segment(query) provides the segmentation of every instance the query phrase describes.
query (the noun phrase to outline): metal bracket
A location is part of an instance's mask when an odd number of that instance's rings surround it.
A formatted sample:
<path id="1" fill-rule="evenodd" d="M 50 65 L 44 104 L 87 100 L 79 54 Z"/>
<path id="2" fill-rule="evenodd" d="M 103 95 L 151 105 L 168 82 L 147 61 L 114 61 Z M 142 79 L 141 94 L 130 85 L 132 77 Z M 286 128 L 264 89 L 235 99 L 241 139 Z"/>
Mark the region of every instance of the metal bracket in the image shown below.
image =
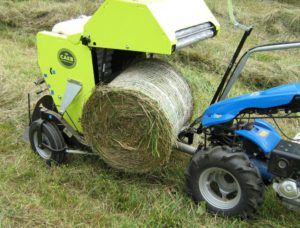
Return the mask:
<path id="1" fill-rule="evenodd" d="M 39 121 L 38 122 L 39 126 L 37 132 L 38 143 L 38 147 L 42 149 L 44 148 L 44 146 L 42 138 L 42 128 L 45 121 L 46 120 L 41 120 Z"/>
<path id="2" fill-rule="evenodd" d="M 29 122 L 28 126 L 30 126 L 32 122 L 31 113 L 31 97 L 29 92 L 27 97 L 28 101 L 27 103 L 28 107 L 28 114 Z"/>
<path id="3" fill-rule="evenodd" d="M 98 156 L 98 154 L 87 152 L 80 150 L 76 150 L 68 149 L 67 148 L 66 153 L 70 154 L 74 154 L 85 155 Z"/>
<path id="4" fill-rule="evenodd" d="M 80 134 L 73 129 L 59 114 L 53 111 L 45 109 L 44 109 L 42 110 L 41 111 L 41 118 L 47 120 L 51 120 L 56 122 L 63 126 L 67 129 L 68 133 L 68 137 L 72 135 L 77 142 L 83 147 L 85 148 L 89 146 L 84 142 L 84 140 L 80 135 Z"/>
<path id="5" fill-rule="evenodd" d="M 57 153 L 61 153 L 66 151 L 67 147 L 65 147 L 61 149 L 55 149 L 49 146 L 44 143 L 42 143 L 41 146 L 38 146 L 42 149 L 44 149 L 45 148 L 51 151 L 52 152 Z"/>
<path id="6" fill-rule="evenodd" d="M 60 108 L 60 114 L 64 114 L 66 110 L 73 101 L 77 95 L 78 95 L 82 88 L 82 83 L 79 82 L 74 80 L 68 80 L 67 87 L 64 95 L 63 98 L 62 104 Z"/>
<path id="7" fill-rule="evenodd" d="M 188 145 L 189 145 L 193 144 L 194 138 L 194 133 L 195 133 L 192 128 L 188 127 L 184 129 L 178 134 L 178 141 L 179 141 Z M 187 143 L 186 141 L 187 138 Z"/>
<path id="8" fill-rule="evenodd" d="M 232 0 L 228 0 L 228 11 L 231 22 L 233 23 L 235 28 L 238 28 L 244 31 L 248 31 L 252 29 L 252 27 L 250 26 L 245 25 L 240 23 L 236 18 L 234 14 L 234 12 Z"/>

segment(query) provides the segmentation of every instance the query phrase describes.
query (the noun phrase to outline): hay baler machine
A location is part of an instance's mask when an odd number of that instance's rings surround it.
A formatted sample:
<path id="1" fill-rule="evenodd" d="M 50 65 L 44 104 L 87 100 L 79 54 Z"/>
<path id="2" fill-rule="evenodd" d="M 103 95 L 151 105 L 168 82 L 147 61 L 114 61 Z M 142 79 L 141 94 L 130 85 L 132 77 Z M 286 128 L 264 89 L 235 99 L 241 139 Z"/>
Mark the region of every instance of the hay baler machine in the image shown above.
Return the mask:
<path id="1" fill-rule="evenodd" d="M 56 24 L 50 32 L 44 31 L 37 34 L 38 60 L 43 77 L 34 83 L 38 85 L 46 84 L 50 94 L 43 97 L 38 101 L 34 110 L 30 117 L 31 125 L 29 135 L 33 149 L 44 159 L 48 161 L 53 160 L 59 163 L 63 160 L 65 153 L 74 153 L 85 154 L 89 148 L 82 136 L 83 130 L 80 122 L 84 105 L 97 85 L 109 84 L 133 62 L 145 58 L 152 58 L 154 54 L 170 55 L 176 50 L 215 36 L 219 30 L 219 24 L 204 2 L 196 0 L 181 1 L 165 0 L 154 1 L 140 0 L 106 0 L 92 17 L 85 16 Z M 49 139 L 44 143 L 43 129 L 48 129 L 52 139 L 56 143 L 49 145 Z"/>
<path id="2" fill-rule="evenodd" d="M 177 149 L 193 156 L 186 172 L 189 193 L 196 202 L 206 201 L 208 210 L 226 215 L 249 217 L 258 209 L 262 202 L 264 184 L 273 184 L 275 190 L 286 205 L 294 209 L 300 206 L 300 176 L 299 171 L 300 147 L 297 143 L 283 140 L 272 125 L 261 119 L 249 117 L 253 114 L 262 114 L 274 119 L 274 114 L 280 111 L 286 112 L 285 118 L 293 117 L 291 113 L 300 112 L 300 84 L 292 84 L 227 100 L 228 93 L 240 74 L 251 54 L 257 52 L 279 50 L 300 47 L 300 43 L 275 44 L 256 47 L 250 50 L 235 64 L 244 44 L 253 29 L 237 22 L 231 12 L 231 17 L 235 24 L 245 32 L 212 101 L 212 106 L 189 126 L 180 131 L 191 116 L 191 108 L 185 108 L 185 104 L 192 106 L 191 97 L 184 80 L 171 68 L 164 63 L 152 60 L 154 54 L 170 55 L 177 50 L 215 36 L 221 27 L 203 0 L 155 0 L 106 0 L 91 18 L 85 16 L 56 24 L 51 32 L 40 32 L 37 37 L 38 56 L 43 78 L 35 82 L 39 86 L 45 85 L 50 94 L 40 98 L 31 114 L 29 97 L 29 108 L 30 126 L 28 132 L 29 140 L 34 151 L 49 164 L 53 161 L 60 164 L 64 161 L 66 154 L 76 154 L 95 155 L 96 148 L 105 161 L 115 160 L 108 163 L 117 168 L 123 166 L 122 170 L 129 171 L 124 166 L 128 161 L 135 160 L 133 165 L 147 166 L 150 157 L 141 157 L 140 148 L 146 151 L 150 148 L 156 164 L 163 165 L 170 155 L 162 154 L 159 142 L 166 145 L 173 143 Z M 110 137 L 96 133 L 112 125 L 106 123 L 122 111 L 112 105 L 118 103 L 122 109 L 126 102 L 133 99 L 138 106 L 147 117 L 135 125 L 145 127 L 146 135 L 140 132 L 136 133 L 135 147 L 121 140 L 125 128 L 124 138 L 129 137 L 135 129 L 126 122 L 140 118 L 141 114 L 132 109 L 132 119 L 123 116 L 117 124 L 122 125 Z M 127 97 L 112 95 L 105 89 L 97 93 L 98 88 L 114 87 L 114 92 L 119 90 L 122 83 L 127 86 L 126 92 L 136 90 Z M 171 123 L 165 125 L 166 131 L 162 131 L 156 124 L 160 119 L 157 114 L 165 113 L 165 118 L 160 118 Z M 204 143 L 196 147 L 191 146 L 195 134 L 204 135 Z M 137 92 L 140 87 L 145 87 L 143 91 L 149 95 L 146 100 L 141 100 Z M 93 113 L 103 113 L 102 124 L 86 120 L 98 118 Z M 155 101 L 153 111 L 146 108 L 152 101 L 150 94 Z M 162 111 L 155 105 L 161 102 L 167 105 L 161 107 Z M 93 104 L 99 100 L 100 107 Z M 144 123 L 151 119 L 150 126 Z M 231 0 L 228 8 L 232 11 Z M 140 61 L 135 68 L 130 67 Z M 147 76 L 143 85 L 143 75 Z M 122 149 L 117 156 L 118 148 Z M 109 144 L 110 139 L 115 145 Z M 98 141 L 102 142 L 99 149 Z M 84 134 L 90 131 L 94 134 Z M 129 155 L 127 160 L 123 157 Z"/>

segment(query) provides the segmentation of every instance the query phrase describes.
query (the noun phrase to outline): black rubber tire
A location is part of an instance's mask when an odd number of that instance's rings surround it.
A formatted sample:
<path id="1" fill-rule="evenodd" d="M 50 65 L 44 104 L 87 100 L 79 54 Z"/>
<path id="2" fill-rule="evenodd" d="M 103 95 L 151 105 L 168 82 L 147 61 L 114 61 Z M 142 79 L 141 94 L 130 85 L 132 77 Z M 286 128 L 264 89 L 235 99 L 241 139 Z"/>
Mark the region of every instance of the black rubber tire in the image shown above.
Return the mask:
<path id="1" fill-rule="evenodd" d="M 58 128 L 54 123 L 46 121 L 44 121 L 42 125 L 42 132 L 48 140 L 50 145 L 48 145 L 52 148 L 57 150 L 65 148 L 65 142 L 63 137 L 62 134 Z M 42 159 L 46 161 L 50 166 L 51 162 L 53 160 L 56 164 L 60 164 L 64 161 L 66 153 L 64 152 L 51 152 L 51 156 L 50 159 L 45 159 L 39 155 L 39 154 L 34 141 L 34 136 L 37 132 L 42 121 L 43 120 L 39 119 L 35 121 L 30 125 L 29 134 L 29 138 L 32 150 Z"/>
<path id="2" fill-rule="evenodd" d="M 244 153 L 233 153 L 230 147 L 219 147 L 209 148 L 204 151 L 200 151 L 193 156 L 185 173 L 187 184 L 187 189 L 188 193 L 196 203 L 205 200 L 200 190 L 199 184 L 199 180 L 201 173 L 210 168 L 220 168 L 228 172 L 236 179 L 240 186 L 241 190 L 241 196 L 237 204 L 232 208 L 224 210 L 213 206 L 206 201 L 206 207 L 208 211 L 217 214 L 228 217 L 231 216 L 243 218 L 249 218 L 253 217 L 262 204 L 263 202 L 264 189 L 265 187 L 259 172 L 256 167 L 254 167 L 248 158 Z"/>

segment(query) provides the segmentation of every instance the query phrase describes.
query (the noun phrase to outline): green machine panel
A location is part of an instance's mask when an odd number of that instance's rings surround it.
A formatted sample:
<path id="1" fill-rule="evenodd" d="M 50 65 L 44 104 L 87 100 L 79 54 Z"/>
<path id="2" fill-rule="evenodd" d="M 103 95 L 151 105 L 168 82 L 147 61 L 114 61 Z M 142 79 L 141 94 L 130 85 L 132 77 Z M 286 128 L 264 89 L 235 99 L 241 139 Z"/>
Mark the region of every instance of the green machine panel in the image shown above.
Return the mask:
<path id="1" fill-rule="evenodd" d="M 66 111 L 63 114 L 67 122 L 73 127 L 80 132 L 82 132 L 80 120 L 84 103 L 86 102 L 95 86 L 91 51 L 89 47 L 80 44 L 76 45 L 69 41 L 66 36 L 48 32 L 40 32 L 37 37 L 38 55 L 38 62 L 50 92 L 59 111 L 62 104 L 63 99 L 66 94 L 67 85 L 70 80 L 74 81 L 81 85 L 82 87 L 79 93 L 68 107 Z"/>
<path id="2" fill-rule="evenodd" d="M 178 47 L 185 47 L 201 40 L 215 36 L 221 27 L 203 0 L 110 0 L 106 0 L 91 18 L 89 19 L 84 27 L 83 35 L 90 40 L 89 46 L 96 47 L 135 51 L 162 54 L 171 54 Z"/>

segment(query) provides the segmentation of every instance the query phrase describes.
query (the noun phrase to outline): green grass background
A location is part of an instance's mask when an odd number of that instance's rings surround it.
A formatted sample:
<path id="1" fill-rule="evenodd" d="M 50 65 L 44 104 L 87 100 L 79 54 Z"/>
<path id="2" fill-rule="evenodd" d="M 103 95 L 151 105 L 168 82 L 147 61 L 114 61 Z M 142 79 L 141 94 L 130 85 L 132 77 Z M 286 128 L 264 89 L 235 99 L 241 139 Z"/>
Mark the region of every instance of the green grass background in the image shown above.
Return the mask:
<path id="1" fill-rule="evenodd" d="M 99 6 L 99 1 L 81 0 L 0 0 L 0 227 L 18 227 L 47 226 L 80 227 L 90 226 L 127 227 L 149 226 L 156 227 L 300 227 L 299 214 L 287 210 L 281 205 L 272 189 L 268 189 L 263 207 L 255 219 L 248 221 L 243 221 L 233 218 L 227 219 L 208 214 L 205 210 L 205 205 L 196 206 L 185 194 L 183 172 L 190 157 L 174 152 L 170 164 L 159 172 L 145 175 L 131 175 L 120 173 L 106 166 L 100 159 L 93 157 L 71 156 L 67 165 L 50 168 L 31 152 L 29 145 L 22 141 L 22 135 L 27 123 L 27 93 L 37 91 L 32 82 L 40 75 L 37 63 L 37 55 L 35 45 L 35 35 L 37 31 L 50 29 L 57 22 L 84 14 L 91 14 Z M 230 26 L 226 10 L 226 0 L 207 0 L 208 4 L 222 25 L 222 31 L 217 38 L 203 42 L 181 51 L 170 57 L 163 57 L 178 67 L 190 83 L 195 99 L 195 116 L 199 115 L 208 105 L 242 33 Z M 300 40 L 300 0 L 236 0 L 237 15 L 243 22 L 254 25 L 255 30 L 245 49 L 255 45 L 276 42 Z M 299 50 L 254 55 L 230 95 L 236 95 L 272 87 L 290 82 L 299 81 L 300 63 Z M 299 130 L 299 122 L 285 120 L 280 123 L 292 137 Z"/>

